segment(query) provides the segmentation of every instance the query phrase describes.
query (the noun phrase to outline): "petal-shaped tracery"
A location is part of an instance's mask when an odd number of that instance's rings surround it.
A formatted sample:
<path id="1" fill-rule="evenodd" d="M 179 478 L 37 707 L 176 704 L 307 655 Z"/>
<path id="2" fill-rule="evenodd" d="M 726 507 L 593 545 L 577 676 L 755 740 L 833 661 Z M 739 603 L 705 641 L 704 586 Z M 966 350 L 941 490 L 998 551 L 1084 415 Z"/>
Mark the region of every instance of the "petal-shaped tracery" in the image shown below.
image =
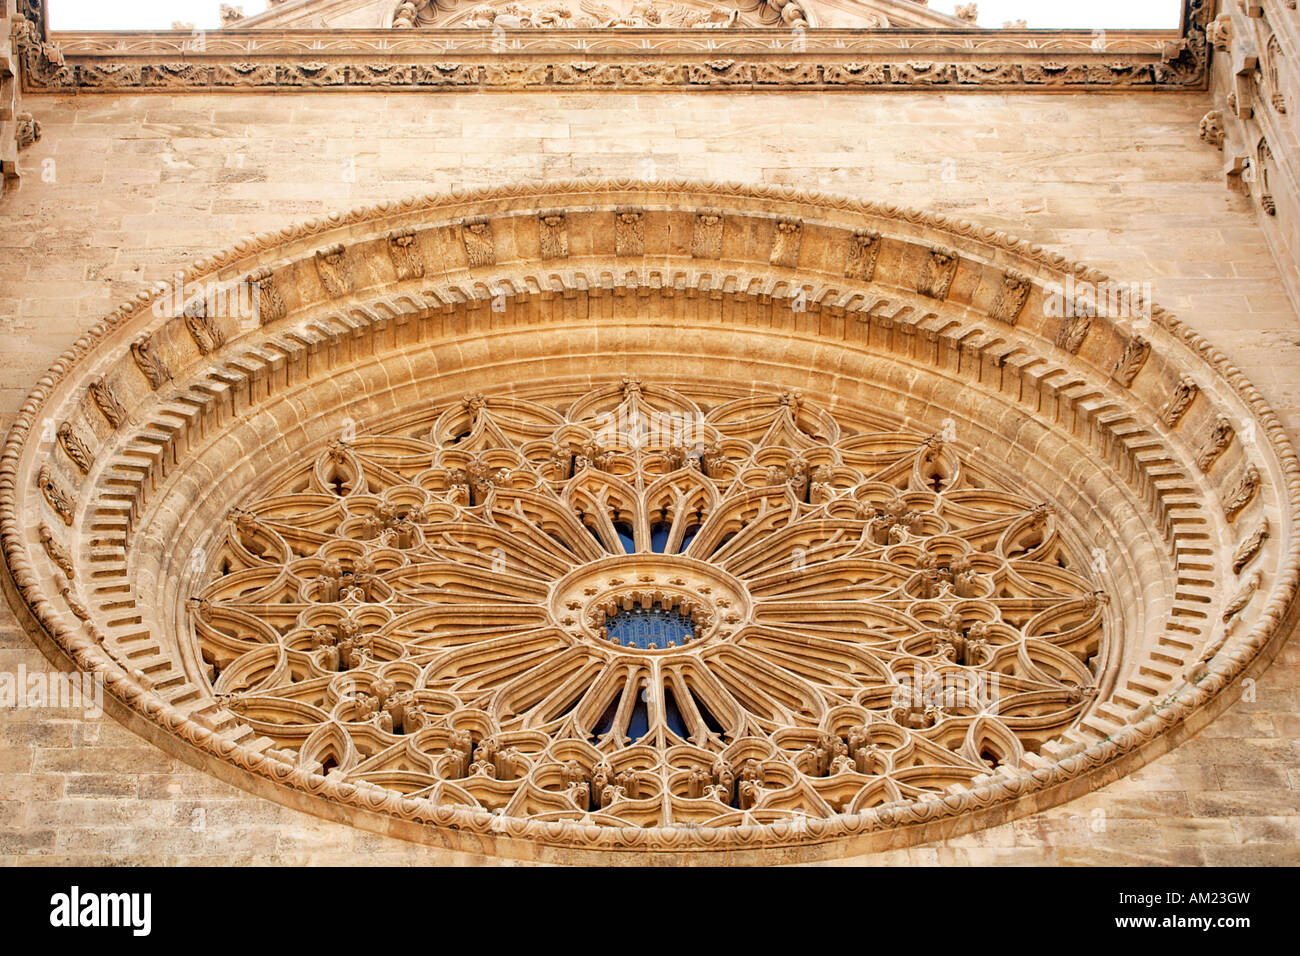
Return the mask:
<path id="1" fill-rule="evenodd" d="M 194 610 L 196 635 L 213 691 L 281 756 L 302 766 L 435 801 L 548 820 L 581 818 L 597 825 L 685 823 L 716 826 L 852 812 L 973 782 L 1003 766 L 1019 766 L 1078 722 L 1090 705 L 1106 650 L 1105 599 L 1082 573 L 1086 565 L 1050 507 L 1015 494 L 936 436 L 890 428 L 854 429 L 795 393 L 757 394 L 713 405 L 665 387 L 625 380 L 557 404 L 476 395 L 401 434 L 348 435 L 231 515 Z"/>

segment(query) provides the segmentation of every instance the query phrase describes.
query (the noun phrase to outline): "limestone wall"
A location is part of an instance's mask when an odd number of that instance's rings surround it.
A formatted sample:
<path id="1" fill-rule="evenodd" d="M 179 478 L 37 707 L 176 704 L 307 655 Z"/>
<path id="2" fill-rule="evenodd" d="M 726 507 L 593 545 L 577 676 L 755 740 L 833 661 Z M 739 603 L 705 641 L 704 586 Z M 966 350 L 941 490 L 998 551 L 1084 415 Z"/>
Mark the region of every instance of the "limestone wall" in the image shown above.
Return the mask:
<path id="1" fill-rule="evenodd" d="M 1300 442 L 1300 327 L 1247 197 L 1223 188 L 1222 153 L 1199 140 L 1198 123 L 1211 104 L 1207 94 L 1026 95 L 895 93 L 851 94 L 368 94 L 320 93 L 278 95 L 27 96 L 24 104 L 42 124 L 42 140 L 22 154 L 23 187 L 0 202 L 0 421 L 7 426 L 34 381 L 64 348 L 111 306 L 196 257 L 247 235 L 350 206 L 463 185 L 583 177 L 687 178 L 793 185 L 924 207 L 1014 232 L 1131 282 L 1151 282 L 1156 300 L 1184 317 L 1229 354 L 1263 391 Z M 315 819 L 242 793 L 174 760 L 110 720 L 86 721 L 69 712 L 0 710 L 0 858 L 6 862 L 353 861 L 358 851 L 377 862 L 450 858 L 435 851 Z M 945 843 L 870 858 L 870 862 L 1300 863 L 1300 647 L 1292 644 L 1243 700 L 1196 738 L 1134 775 L 1064 807 Z M 0 608 L 0 671 L 49 667 L 4 608 Z"/>

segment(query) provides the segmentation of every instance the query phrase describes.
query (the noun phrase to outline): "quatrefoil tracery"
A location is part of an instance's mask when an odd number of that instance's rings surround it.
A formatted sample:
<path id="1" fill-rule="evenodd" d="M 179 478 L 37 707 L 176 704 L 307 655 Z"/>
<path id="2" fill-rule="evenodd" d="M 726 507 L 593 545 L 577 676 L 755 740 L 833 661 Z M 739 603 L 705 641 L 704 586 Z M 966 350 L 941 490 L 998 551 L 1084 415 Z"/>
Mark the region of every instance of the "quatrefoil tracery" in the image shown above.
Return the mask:
<path id="1" fill-rule="evenodd" d="M 627 380 L 560 402 L 471 396 L 421 427 L 337 441 L 233 515 L 194 614 L 197 639 L 216 694 L 285 760 L 416 795 L 528 818 L 590 818 L 599 823 L 730 825 L 750 816 L 831 815 L 962 786 L 1024 761 L 1075 724 L 1089 705 L 1105 653 L 1105 599 L 1081 573 L 1076 551 L 1052 509 L 1010 492 L 938 438 L 886 427 L 852 430 L 797 394 L 753 395 L 708 407 L 684 393 Z M 633 606 L 675 608 L 695 623 L 694 637 L 675 646 L 629 647 L 608 640 L 606 620 Z"/>

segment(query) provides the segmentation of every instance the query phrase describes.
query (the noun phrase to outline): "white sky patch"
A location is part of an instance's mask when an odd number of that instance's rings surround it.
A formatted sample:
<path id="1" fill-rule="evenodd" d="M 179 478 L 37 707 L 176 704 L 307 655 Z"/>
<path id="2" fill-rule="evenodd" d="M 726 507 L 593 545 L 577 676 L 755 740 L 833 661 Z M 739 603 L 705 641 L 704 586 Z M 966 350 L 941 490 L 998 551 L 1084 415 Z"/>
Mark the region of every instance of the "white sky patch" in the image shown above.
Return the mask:
<path id="1" fill-rule="evenodd" d="M 1086 5 L 1070 0 L 979 0 L 979 26 L 999 28 L 1004 22 L 1025 19 L 1031 28 L 1178 28 L 1182 6 L 1181 0 L 1090 0 Z M 193 23 L 197 28 L 211 29 L 219 26 L 220 0 L 134 0 L 127 4 L 106 3 L 102 0 L 48 0 L 51 28 L 55 30 L 167 30 L 175 22 Z M 234 1 L 230 5 L 242 8 L 248 16 L 266 10 L 265 0 Z M 931 0 L 931 9 L 950 14 L 956 5 L 952 0 Z"/>

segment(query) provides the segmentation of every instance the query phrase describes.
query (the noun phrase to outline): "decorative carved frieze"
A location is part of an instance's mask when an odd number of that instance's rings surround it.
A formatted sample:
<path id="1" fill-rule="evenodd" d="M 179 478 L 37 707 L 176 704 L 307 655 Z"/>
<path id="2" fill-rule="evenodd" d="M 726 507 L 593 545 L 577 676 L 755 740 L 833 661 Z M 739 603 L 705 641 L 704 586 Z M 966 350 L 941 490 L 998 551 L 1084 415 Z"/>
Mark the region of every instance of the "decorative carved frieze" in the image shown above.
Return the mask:
<path id="1" fill-rule="evenodd" d="M 344 66 L 317 61 L 289 62 L 222 62 L 188 65 L 184 70 L 170 71 L 160 64 L 77 64 L 28 83 L 33 91 L 82 89 L 88 92 L 110 92 L 128 89 L 186 91 L 206 91 L 220 86 L 256 89 L 430 91 L 475 88 L 489 89 L 570 88 L 671 88 L 685 91 L 726 87 L 804 90 L 887 87 L 968 90 L 1030 91 L 1059 88 L 1194 89 L 1204 79 L 1193 72 L 1172 72 L 1147 63 L 1079 65 L 1054 61 L 996 64 L 915 60 L 906 64 L 846 60 L 839 62 L 774 62 L 763 59 L 688 60 L 659 57 L 652 61 L 622 60 L 609 53 L 604 60 L 412 63 L 373 61 Z"/>
<path id="2" fill-rule="evenodd" d="M 468 88 L 606 87 L 704 89 L 741 85 L 781 89 L 858 88 L 998 89 L 1089 88 L 1196 89 L 1205 87 L 1208 47 L 1206 0 L 1185 0 L 1185 35 L 1171 44 L 1166 31 L 1054 36 L 1048 49 L 1037 37 L 991 31 L 975 50 L 967 33 L 808 29 L 797 0 L 774 0 L 772 30 L 708 29 L 709 51 L 701 51 L 701 27 L 724 25 L 729 16 L 714 9 L 690 14 L 723 18 L 721 23 L 663 19 L 655 29 L 634 31 L 583 25 L 581 16 L 562 16 L 554 3 L 534 11 L 549 27 L 531 29 L 539 21 L 530 13 L 483 10 L 478 29 L 449 27 L 421 31 L 421 39 L 434 52 L 414 57 L 375 31 L 336 30 L 328 62 L 301 53 L 318 39 L 310 31 L 284 30 L 209 35 L 201 52 L 173 34 L 142 34 L 123 52 L 119 39 L 80 34 L 63 37 L 67 63 L 35 41 L 24 44 L 24 83 L 32 89 L 81 89 L 106 92 L 124 89 L 204 90 L 224 86 L 332 90 L 355 89 L 426 90 Z M 497 23 L 503 16 L 529 37 L 503 50 Z"/>

